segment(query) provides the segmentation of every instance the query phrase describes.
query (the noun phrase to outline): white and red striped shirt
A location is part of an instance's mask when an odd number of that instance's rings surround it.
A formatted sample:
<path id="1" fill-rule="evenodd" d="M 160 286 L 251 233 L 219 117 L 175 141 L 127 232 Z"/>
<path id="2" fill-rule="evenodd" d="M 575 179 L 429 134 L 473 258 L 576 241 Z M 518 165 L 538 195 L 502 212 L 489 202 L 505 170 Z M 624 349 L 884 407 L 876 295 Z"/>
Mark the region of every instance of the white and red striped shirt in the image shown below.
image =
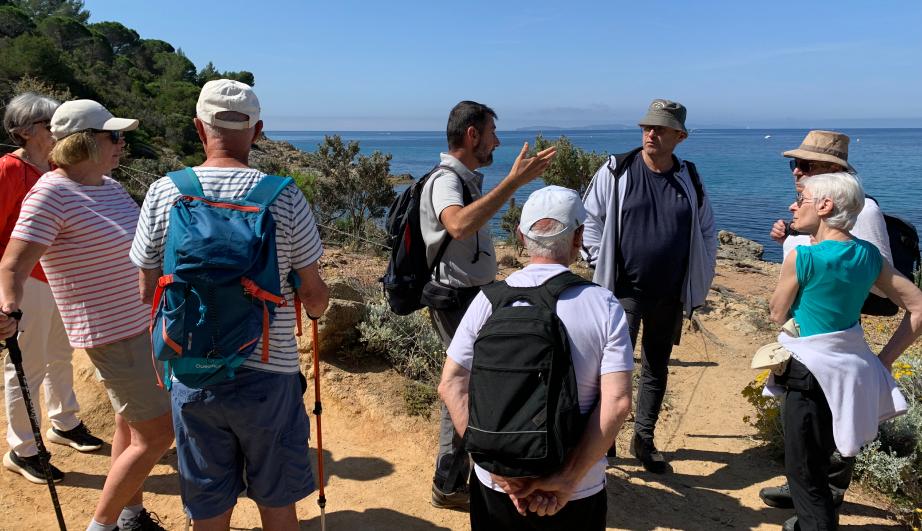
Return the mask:
<path id="1" fill-rule="evenodd" d="M 92 348 L 135 336 L 147 329 L 150 308 L 140 302 L 137 270 L 128 257 L 140 210 L 136 204 L 118 182 L 106 176 L 100 186 L 81 185 L 55 172 L 48 172 L 40 179 L 26 196 L 11 238 L 49 246 L 40 260 L 62 317 L 71 346 L 78 348 Z"/>

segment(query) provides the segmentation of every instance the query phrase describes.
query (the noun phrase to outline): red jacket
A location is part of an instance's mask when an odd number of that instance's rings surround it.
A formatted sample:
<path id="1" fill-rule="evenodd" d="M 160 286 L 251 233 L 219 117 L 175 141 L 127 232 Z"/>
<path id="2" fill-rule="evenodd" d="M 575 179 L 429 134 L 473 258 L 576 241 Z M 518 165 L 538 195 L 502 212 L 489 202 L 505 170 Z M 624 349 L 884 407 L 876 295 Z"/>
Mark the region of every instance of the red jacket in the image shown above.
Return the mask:
<path id="1" fill-rule="evenodd" d="M 11 234 L 19 216 L 20 210 L 24 197 L 41 176 L 38 169 L 13 154 L 8 154 L 0 157 L 0 255 L 1 257 L 9 242 Z M 40 264 L 36 264 L 31 274 L 33 278 L 48 283 Z"/>

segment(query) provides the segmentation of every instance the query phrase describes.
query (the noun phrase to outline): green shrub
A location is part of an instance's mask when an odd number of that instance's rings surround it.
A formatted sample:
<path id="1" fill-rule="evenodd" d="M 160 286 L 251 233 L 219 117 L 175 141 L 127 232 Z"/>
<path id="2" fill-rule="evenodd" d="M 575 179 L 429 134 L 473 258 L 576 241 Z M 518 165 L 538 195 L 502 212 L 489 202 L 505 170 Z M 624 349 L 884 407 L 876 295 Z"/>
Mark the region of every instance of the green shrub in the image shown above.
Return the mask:
<path id="1" fill-rule="evenodd" d="M 783 431 L 779 403 L 776 398 L 762 396 L 762 391 L 771 371 L 766 370 L 762 372 L 742 390 L 741 394 L 755 409 L 755 416 L 744 416 L 743 420 L 757 429 L 756 438 L 765 441 L 774 455 L 779 456 L 783 455 Z"/>
<path id="2" fill-rule="evenodd" d="M 441 341 L 434 330 L 426 310 L 416 312 L 407 316 L 399 316 L 391 312 L 380 291 L 374 289 L 374 293 L 366 293 L 367 316 L 358 326 L 361 342 L 365 344 L 368 352 L 383 356 L 387 360 L 402 374 L 411 379 L 435 387 L 439 382 L 445 354 Z"/>

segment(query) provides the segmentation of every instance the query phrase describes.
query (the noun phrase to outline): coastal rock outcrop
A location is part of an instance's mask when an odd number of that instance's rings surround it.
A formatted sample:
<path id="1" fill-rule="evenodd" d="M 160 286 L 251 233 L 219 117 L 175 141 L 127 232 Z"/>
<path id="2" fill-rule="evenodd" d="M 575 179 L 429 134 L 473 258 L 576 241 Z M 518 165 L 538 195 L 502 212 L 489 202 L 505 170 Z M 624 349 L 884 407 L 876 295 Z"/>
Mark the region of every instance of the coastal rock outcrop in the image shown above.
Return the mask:
<path id="1" fill-rule="evenodd" d="M 733 260 L 762 260 L 764 249 L 763 245 L 751 240 L 741 237 L 730 231 L 722 230 L 718 234 L 719 247 L 717 255 L 718 259 Z"/>

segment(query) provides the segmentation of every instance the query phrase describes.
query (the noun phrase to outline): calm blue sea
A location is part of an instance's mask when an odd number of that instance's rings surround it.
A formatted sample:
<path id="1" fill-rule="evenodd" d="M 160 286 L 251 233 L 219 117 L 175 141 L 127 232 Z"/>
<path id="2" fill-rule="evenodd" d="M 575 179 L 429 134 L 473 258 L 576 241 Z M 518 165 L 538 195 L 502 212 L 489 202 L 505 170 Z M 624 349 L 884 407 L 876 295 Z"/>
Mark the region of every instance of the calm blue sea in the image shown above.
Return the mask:
<path id="1" fill-rule="evenodd" d="M 768 239 L 768 231 L 774 220 L 788 217 L 787 207 L 793 200 L 793 183 L 787 160 L 780 153 L 798 146 L 807 130 L 776 130 L 696 130 L 678 147 L 677 154 L 696 163 L 714 207 L 718 228 L 729 230 L 765 244 L 767 260 L 781 261 L 780 247 Z M 922 129 L 854 129 L 843 131 L 851 137 L 849 160 L 858 170 L 868 194 L 877 198 L 885 212 L 903 217 L 922 230 Z M 393 154 L 391 173 L 396 174 L 407 173 L 420 177 L 438 161 L 438 154 L 446 149 L 445 132 L 335 132 L 347 140 L 359 141 L 364 154 L 377 150 Z M 640 145 L 640 130 L 598 131 L 573 131 L 545 132 L 547 139 L 565 135 L 576 145 L 587 150 L 620 153 Z M 491 188 L 505 176 L 525 140 L 534 143 L 535 132 L 506 131 L 498 133 L 502 144 L 495 152 L 493 165 L 483 169 L 486 189 Z M 271 139 L 286 141 L 305 151 L 313 151 L 328 132 L 314 131 L 275 131 L 266 133 Z M 543 182 L 536 181 L 518 191 L 516 197 L 519 204 Z M 497 216 L 493 221 L 494 232 L 499 232 Z"/>

